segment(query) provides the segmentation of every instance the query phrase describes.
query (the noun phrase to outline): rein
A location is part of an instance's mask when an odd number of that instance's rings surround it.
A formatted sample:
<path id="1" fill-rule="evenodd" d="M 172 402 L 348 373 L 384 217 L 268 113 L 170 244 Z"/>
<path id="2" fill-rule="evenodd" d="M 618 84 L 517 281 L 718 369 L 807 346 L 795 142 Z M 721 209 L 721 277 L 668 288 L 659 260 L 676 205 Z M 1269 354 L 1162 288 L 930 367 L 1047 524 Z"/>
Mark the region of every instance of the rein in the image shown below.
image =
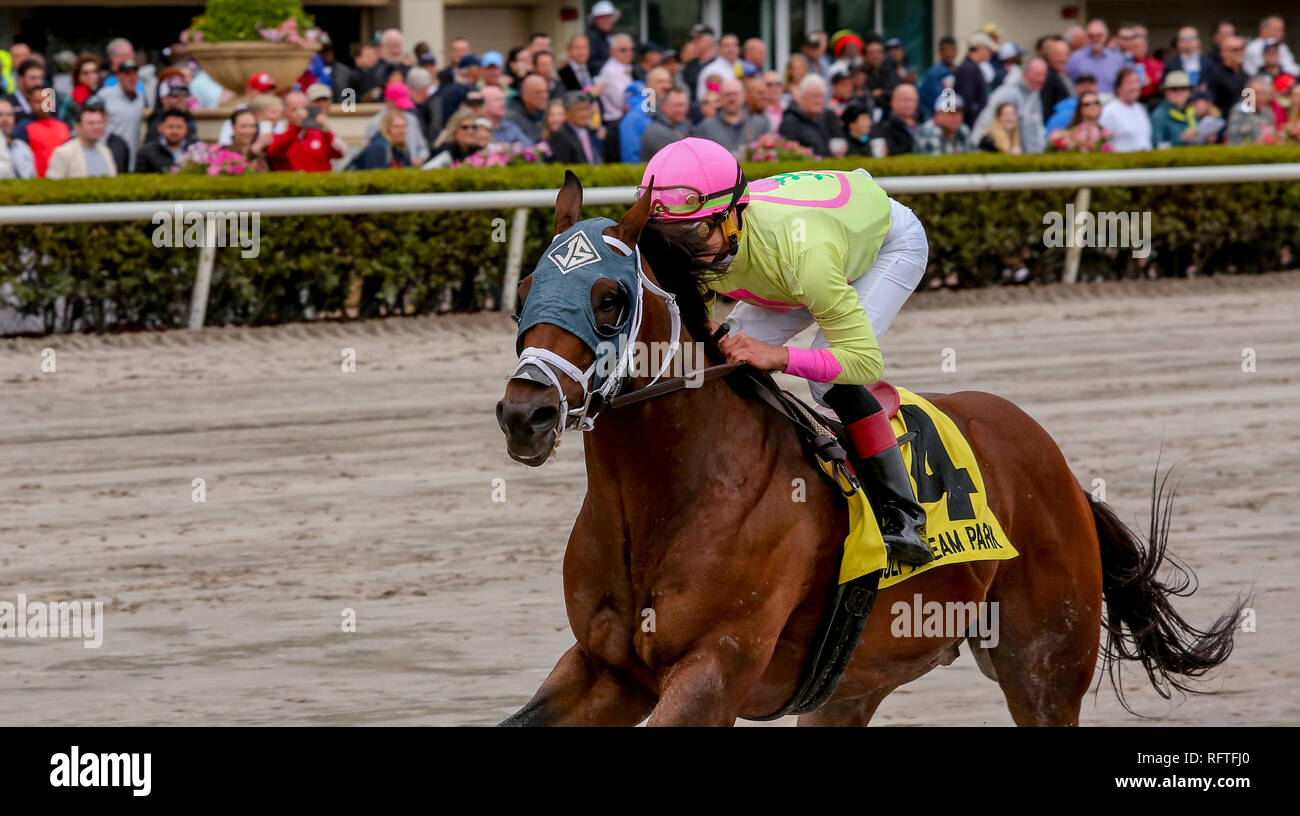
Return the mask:
<path id="1" fill-rule="evenodd" d="M 602 410 L 608 411 L 645 401 L 679 391 L 691 389 L 706 382 L 726 376 L 747 364 L 742 362 L 733 362 L 708 367 L 687 376 L 676 377 L 660 381 L 639 390 L 607 399 L 600 406 L 593 406 L 593 412 L 598 407 Z"/>

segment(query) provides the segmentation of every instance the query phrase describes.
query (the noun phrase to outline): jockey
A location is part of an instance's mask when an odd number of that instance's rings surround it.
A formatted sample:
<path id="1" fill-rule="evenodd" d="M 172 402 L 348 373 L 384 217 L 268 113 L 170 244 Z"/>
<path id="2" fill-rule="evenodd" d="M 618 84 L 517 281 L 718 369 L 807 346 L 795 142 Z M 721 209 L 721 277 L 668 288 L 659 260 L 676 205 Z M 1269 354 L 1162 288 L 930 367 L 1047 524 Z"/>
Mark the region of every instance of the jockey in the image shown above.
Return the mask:
<path id="1" fill-rule="evenodd" d="M 889 198 L 865 171 L 799 171 L 747 183 L 736 158 L 720 144 L 699 138 L 686 138 L 663 147 L 650 159 L 637 195 L 652 195 L 652 216 L 642 240 L 662 253 L 662 257 L 692 270 L 703 288 L 740 300 L 728 317 L 730 332 L 719 344 L 729 361 L 742 361 L 762 370 L 781 371 L 808 379 L 814 400 L 836 412 L 852 442 L 851 461 L 876 511 L 886 544 L 899 563 L 919 565 L 934 559 L 925 537 L 925 512 L 918 503 L 887 415 L 866 387 L 882 377 L 883 361 L 878 340 L 920 281 L 927 264 L 928 244 L 922 225 L 909 208 Z M 816 321 L 819 329 L 809 349 L 784 344 Z"/>

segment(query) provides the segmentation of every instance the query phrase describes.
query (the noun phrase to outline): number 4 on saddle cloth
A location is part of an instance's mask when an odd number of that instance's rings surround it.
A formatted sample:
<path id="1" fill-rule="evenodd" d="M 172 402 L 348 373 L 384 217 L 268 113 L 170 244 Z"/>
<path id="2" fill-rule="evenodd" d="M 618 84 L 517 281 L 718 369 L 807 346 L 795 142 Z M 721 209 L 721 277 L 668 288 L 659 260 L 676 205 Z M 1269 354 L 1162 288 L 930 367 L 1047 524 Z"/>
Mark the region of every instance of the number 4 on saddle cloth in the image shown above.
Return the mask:
<path id="1" fill-rule="evenodd" d="M 926 513 L 926 534 L 935 559 L 921 566 L 900 565 L 889 556 L 869 500 L 852 474 L 844 448 L 835 438 L 844 430 L 838 419 L 814 409 L 777 387 L 768 375 L 752 376 L 756 396 L 793 422 L 808 453 L 846 498 L 849 510 L 849 532 L 845 541 L 837 585 L 831 593 L 810 650 L 799 686 L 786 704 L 769 715 L 752 719 L 765 720 L 815 710 L 832 696 L 856 648 L 878 589 L 891 586 L 935 567 L 971 561 L 1012 559 L 1018 555 L 986 502 L 985 486 L 972 450 L 951 419 L 919 395 L 882 382 L 870 389 L 889 417 L 918 500 Z"/>
<path id="2" fill-rule="evenodd" d="M 1018 556 L 988 504 L 984 483 L 971 447 L 951 418 L 920 396 L 882 381 L 869 388 L 889 416 L 918 499 L 926 514 L 926 534 L 935 560 L 920 566 L 901 565 L 889 558 L 875 516 L 861 488 L 854 489 L 824 456 L 816 457 L 824 472 L 841 487 L 849 504 L 850 528 L 842 558 L 839 580 L 842 584 L 877 570 L 883 570 L 878 586 L 884 588 L 936 567 L 971 561 L 1009 559 Z M 826 420 L 834 417 L 820 405 L 817 412 Z M 840 430 L 838 421 L 833 422 L 836 432 Z"/>

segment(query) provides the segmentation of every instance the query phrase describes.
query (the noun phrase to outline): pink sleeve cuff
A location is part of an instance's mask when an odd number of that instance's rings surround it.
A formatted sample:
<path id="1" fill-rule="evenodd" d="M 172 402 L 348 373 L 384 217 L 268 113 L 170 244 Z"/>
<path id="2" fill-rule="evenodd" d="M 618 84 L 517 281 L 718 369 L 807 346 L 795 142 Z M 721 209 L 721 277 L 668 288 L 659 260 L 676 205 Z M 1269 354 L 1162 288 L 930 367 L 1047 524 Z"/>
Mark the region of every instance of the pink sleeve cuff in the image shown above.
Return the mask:
<path id="1" fill-rule="evenodd" d="M 828 349 L 807 349 L 800 347 L 788 347 L 788 362 L 785 372 L 811 381 L 824 383 L 833 381 L 842 372 L 842 366 Z"/>

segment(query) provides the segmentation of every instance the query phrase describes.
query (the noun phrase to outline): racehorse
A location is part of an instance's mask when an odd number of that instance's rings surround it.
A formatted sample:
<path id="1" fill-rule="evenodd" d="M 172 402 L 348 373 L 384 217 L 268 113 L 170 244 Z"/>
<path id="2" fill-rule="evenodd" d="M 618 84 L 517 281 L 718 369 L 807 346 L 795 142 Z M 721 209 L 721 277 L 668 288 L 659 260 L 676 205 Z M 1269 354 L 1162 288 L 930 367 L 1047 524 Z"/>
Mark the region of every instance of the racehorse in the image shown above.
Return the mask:
<path id="1" fill-rule="evenodd" d="M 805 457 L 792 424 L 726 378 L 601 413 L 583 442 L 588 490 L 566 547 L 563 570 L 567 614 L 576 640 L 534 696 L 506 725 L 677 725 L 725 725 L 778 712 L 795 691 L 837 571 L 849 520 L 842 500 Z M 1227 660 L 1243 600 L 1203 632 L 1187 623 L 1170 604 L 1171 596 L 1189 594 L 1187 579 L 1161 582 L 1172 493 L 1165 499 L 1163 482 L 1153 490 L 1151 527 L 1146 543 L 1076 482 L 1061 451 L 1044 429 L 1012 403 L 988 393 L 964 392 L 926 397 L 955 421 L 975 452 L 992 509 L 1021 555 L 1013 559 L 942 565 L 879 592 L 877 610 L 920 595 L 929 602 L 998 602 L 1001 624 L 996 646 L 983 646 L 973 637 L 892 637 L 889 615 L 870 615 L 853 659 L 830 701 L 799 719 L 799 725 L 866 725 L 889 692 L 956 658 L 961 639 L 967 639 L 982 672 L 999 684 L 1017 725 L 1076 725 L 1100 652 L 1118 697 L 1125 702 L 1116 661 L 1137 661 L 1161 696 L 1201 690 L 1190 683 Z M 521 346 L 545 350 L 570 364 L 548 382 L 512 377 L 496 410 L 512 458 L 535 467 L 547 461 L 567 420 L 567 405 L 584 405 L 589 395 L 580 374 L 596 357 L 577 336 L 548 322 L 524 331 Z M 637 340 L 668 342 L 676 324 L 670 292 L 681 315 L 682 341 L 704 343 L 710 363 L 724 361 L 709 333 L 707 307 L 694 279 L 685 270 L 654 270 L 637 252 L 647 289 Z M 625 255 L 636 247 L 651 210 L 647 195 L 601 234 Z M 590 290 L 592 312 L 602 326 L 616 327 L 630 294 L 611 280 L 599 279 Z M 555 235 L 581 222 L 582 186 L 568 173 L 556 201 Z M 629 378 L 623 390 L 634 393 L 650 382 L 643 372 Z M 519 285 L 523 303 L 535 282 L 532 274 Z M 791 485 L 806 485 L 804 501 L 792 501 Z"/>

